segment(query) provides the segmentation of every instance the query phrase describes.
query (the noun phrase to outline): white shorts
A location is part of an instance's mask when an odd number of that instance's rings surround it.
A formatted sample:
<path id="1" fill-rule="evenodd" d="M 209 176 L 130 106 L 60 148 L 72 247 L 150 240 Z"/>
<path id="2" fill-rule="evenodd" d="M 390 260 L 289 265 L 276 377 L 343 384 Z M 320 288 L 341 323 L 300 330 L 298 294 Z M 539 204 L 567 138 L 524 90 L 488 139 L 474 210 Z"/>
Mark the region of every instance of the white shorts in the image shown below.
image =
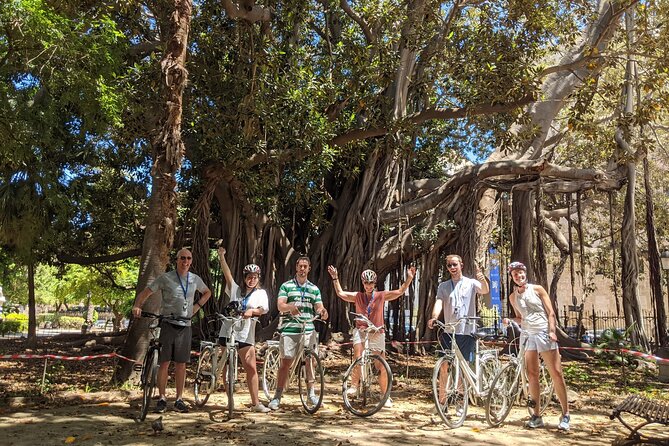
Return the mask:
<path id="1" fill-rule="evenodd" d="M 385 352 L 385 333 L 382 332 L 370 333 L 365 332 L 364 329 L 360 329 L 354 328 L 353 333 L 352 340 L 354 345 L 359 344 L 364 344 L 366 337 L 369 336 L 369 347 L 372 351 L 376 351 Z"/>
<path id="2" fill-rule="evenodd" d="M 297 350 L 299 346 L 302 334 L 281 334 L 279 342 L 279 348 L 281 359 L 291 359 L 295 357 L 298 352 Z M 304 335 L 305 339 L 305 346 L 308 345 L 315 351 L 318 347 L 318 333 L 314 331 Z"/>
<path id="3" fill-rule="evenodd" d="M 531 333 L 521 333 L 520 343 L 523 344 L 527 338 L 526 351 L 536 351 L 539 353 L 547 351 L 554 350 L 558 349 L 558 344 L 550 339 L 547 332 L 542 332 L 537 334 Z"/>

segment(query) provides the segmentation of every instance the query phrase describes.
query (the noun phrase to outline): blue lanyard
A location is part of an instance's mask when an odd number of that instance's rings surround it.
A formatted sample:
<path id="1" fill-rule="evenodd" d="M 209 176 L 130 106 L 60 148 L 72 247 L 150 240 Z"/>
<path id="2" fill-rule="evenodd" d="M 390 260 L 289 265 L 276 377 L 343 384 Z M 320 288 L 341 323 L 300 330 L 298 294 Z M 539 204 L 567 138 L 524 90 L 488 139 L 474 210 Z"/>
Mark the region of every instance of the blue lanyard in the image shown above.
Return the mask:
<path id="1" fill-rule="evenodd" d="M 301 303 L 304 303 L 304 299 L 306 291 L 306 283 L 305 281 L 305 286 L 304 288 L 298 284 L 297 280 L 295 279 L 293 279 L 295 285 L 301 293 L 300 300 Z"/>
<path id="2" fill-rule="evenodd" d="M 242 305 L 242 311 L 246 311 L 248 301 L 249 297 L 256 289 L 255 286 L 247 295 L 243 297 L 241 305 Z"/>
<path id="3" fill-rule="evenodd" d="M 373 289 L 371 299 L 369 300 L 367 308 L 367 317 L 369 318 L 371 314 L 372 305 L 375 298 L 374 291 Z"/>
<path id="4" fill-rule="evenodd" d="M 179 282 L 181 288 L 184 294 L 184 299 L 187 300 L 187 295 L 189 283 L 189 272 L 187 272 L 186 281 L 186 287 L 184 288 L 177 270 L 175 270 L 175 273 Z"/>

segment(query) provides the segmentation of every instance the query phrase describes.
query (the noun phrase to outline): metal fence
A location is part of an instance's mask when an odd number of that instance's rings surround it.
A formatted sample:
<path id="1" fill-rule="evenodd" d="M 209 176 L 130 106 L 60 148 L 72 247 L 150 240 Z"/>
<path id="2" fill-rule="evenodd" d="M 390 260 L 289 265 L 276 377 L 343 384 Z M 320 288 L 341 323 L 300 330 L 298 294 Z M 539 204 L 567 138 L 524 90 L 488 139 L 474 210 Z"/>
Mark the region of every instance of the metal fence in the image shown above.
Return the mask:
<path id="1" fill-rule="evenodd" d="M 596 310 L 593 305 L 591 310 L 581 309 L 576 310 L 571 307 L 564 306 L 561 318 L 562 325 L 570 336 L 581 340 L 588 343 L 592 343 L 596 344 L 601 336 L 603 331 L 608 329 L 613 330 L 623 331 L 627 329 L 624 316 L 615 312 Z M 657 330 L 656 319 L 652 311 L 646 310 L 641 310 L 641 324 L 645 334 L 648 338 L 651 346 L 657 346 Z"/>

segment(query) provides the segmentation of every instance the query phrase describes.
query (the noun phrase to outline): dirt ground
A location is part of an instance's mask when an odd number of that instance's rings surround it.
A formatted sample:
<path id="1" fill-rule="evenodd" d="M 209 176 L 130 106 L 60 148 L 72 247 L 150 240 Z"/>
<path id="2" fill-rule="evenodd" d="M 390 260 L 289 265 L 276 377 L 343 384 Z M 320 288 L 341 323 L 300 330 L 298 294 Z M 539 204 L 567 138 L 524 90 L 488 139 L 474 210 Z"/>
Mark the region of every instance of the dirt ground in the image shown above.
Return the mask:
<path id="1" fill-rule="evenodd" d="M 391 446 L 406 445 L 552 445 L 609 445 L 626 432 L 618 421 L 609 419 L 610 410 L 629 393 L 639 391 L 653 398 L 669 399 L 669 386 L 653 381 L 651 372 L 638 371 L 626 377 L 626 387 L 622 387 L 620 369 L 577 363 L 565 363 L 572 404 L 572 430 L 566 433 L 556 431 L 560 406 L 553 404 L 544 416 L 547 427 L 530 431 L 523 426 L 529 415 L 526 408 L 516 407 L 501 427 L 488 428 L 482 407 L 470 406 L 464 426 L 449 430 L 434 411 L 430 387 L 431 366 L 435 360 L 428 357 L 406 357 L 400 355 L 390 358 L 395 377 L 392 396 L 395 405 L 368 418 L 359 418 L 347 412 L 342 403 L 340 392 L 340 379 L 349 358 L 335 355 L 326 361 L 328 371 L 324 406 L 314 415 L 305 414 L 294 388 L 288 391 L 279 410 L 268 414 L 252 413 L 249 408 L 250 398 L 243 385 L 236 392 L 236 410 L 232 418 L 228 420 L 222 395 L 215 394 L 203 409 L 192 407 L 189 413 L 181 414 L 169 408 L 162 416 L 164 431 L 155 434 L 150 426 L 159 414 L 149 413 L 145 422 L 136 422 L 140 393 L 135 389 L 111 389 L 100 383 L 109 377 L 113 361 L 54 363 L 47 367 L 49 386 L 41 396 L 38 391 L 44 366 L 40 361 L 0 361 L 0 444 L 11 446 L 79 444 L 86 445 L 146 445 L 176 443 L 194 445 L 214 444 L 221 445 L 316 446 L 371 445 Z M 192 393 L 185 397 L 193 407 Z M 8 348 L 0 343 L 0 355 Z"/>

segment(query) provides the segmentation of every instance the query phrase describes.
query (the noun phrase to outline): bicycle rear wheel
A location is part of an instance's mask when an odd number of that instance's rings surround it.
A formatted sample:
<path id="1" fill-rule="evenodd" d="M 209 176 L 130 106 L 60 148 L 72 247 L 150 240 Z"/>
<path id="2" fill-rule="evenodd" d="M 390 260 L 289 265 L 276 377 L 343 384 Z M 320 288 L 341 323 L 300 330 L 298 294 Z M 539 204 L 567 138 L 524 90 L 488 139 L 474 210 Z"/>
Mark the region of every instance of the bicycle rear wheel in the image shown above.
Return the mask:
<path id="1" fill-rule="evenodd" d="M 458 362 L 448 355 L 440 358 L 435 365 L 432 380 L 434 402 L 438 413 L 447 426 L 451 428 L 456 428 L 462 425 L 466 417 L 468 405 L 468 382 L 463 378 L 463 373 Z"/>
<path id="2" fill-rule="evenodd" d="M 392 372 L 386 360 L 379 355 L 372 355 L 359 358 L 349 367 L 344 377 L 342 391 L 343 398 L 345 407 L 352 413 L 358 416 L 370 416 L 378 412 L 384 405 L 390 396 L 392 385 Z M 354 394 L 349 395 L 348 390 L 355 385 L 352 381 L 353 374 L 357 370 L 359 376 L 358 391 Z M 380 380 L 382 376 L 384 373 L 386 385 L 384 390 Z"/>
<path id="3" fill-rule="evenodd" d="M 503 367 L 495 377 L 489 390 L 485 405 L 486 413 L 486 419 L 489 425 L 494 427 L 502 423 L 508 415 L 518 395 L 520 388 L 520 365 L 515 363 L 510 363 Z"/>
<path id="4" fill-rule="evenodd" d="M 155 348 L 150 348 L 145 357 L 144 362 L 141 381 L 143 389 L 143 395 L 139 420 L 144 421 L 148 412 L 152 397 L 155 390 L 158 364 L 159 349 L 154 347 Z"/>
<path id="5" fill-rule="evenodd" d="M 279 348 L 272 346 L 267 349 L 265 355 L 262 373 L 262 386 L 265 396 L 269 401 L 273 398 L 276 390 L 278 379 L 278 373 L 280 362 L 280 357 Z"/>
<path id="6" fill-rule="evenodd" d="M 478 384 L 479 388 L 479 395 L 481 395 L 480 402 L 482 406 L 485 405 L 486 400 L 489 390 L 496 375 L 500 368 L 500 362 L 496 355 L 489 355 L 480 359 L 479 368 Z"/>
<path id="7" fill-rule="evenodd" d="M 210 395 L 215 390 L 213 389 L 215 378 L 215 374 L 216 372 L 213 367 L 213 356 L 215 353 L 213 348 L 209 347 L 205 347 L 201 352 L 198 362 L 194 385 L 194 394 L 195 404 L 199 407 L 204 406 L 208 400 Z"/>
<path id="8" fill-rule="evenodd" d="M 299 380 L 298 384 L 300 397 L 304 409 L 310 414 L 314 414 L 320 407 L 322 403 L 324 388 L 324 373 L 320 359 L 314 351 L 309 350 L 304 352 L 302 363 L 300 366 Z"/>

